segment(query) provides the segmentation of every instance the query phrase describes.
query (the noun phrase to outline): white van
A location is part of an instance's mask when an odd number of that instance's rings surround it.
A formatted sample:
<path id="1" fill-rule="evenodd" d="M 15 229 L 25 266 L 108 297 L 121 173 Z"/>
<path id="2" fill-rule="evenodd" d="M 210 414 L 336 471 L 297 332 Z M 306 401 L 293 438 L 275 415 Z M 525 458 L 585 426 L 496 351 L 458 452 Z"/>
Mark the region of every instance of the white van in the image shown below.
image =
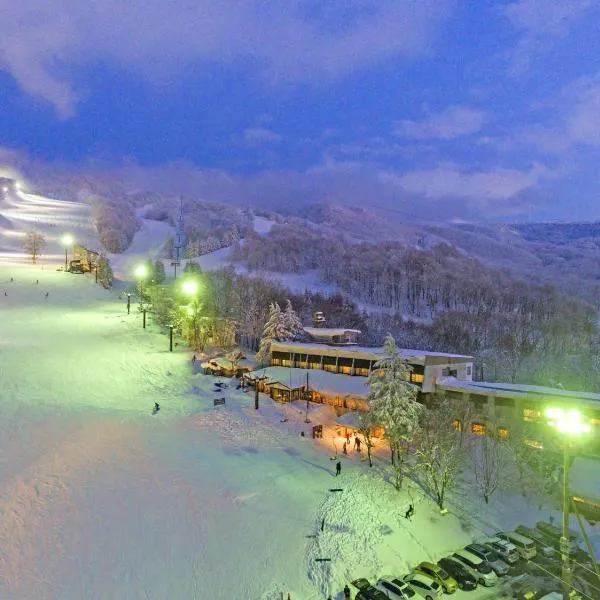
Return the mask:
<path id="1" fill-rule="evenodd" d="M 492 586 L 496 585 L 498 578 L 496 574 L 487 562 L 465 549 L 460 549 L 453 553 L 450 558 L 459 562 L 472 574 L 481 585 L 488 586 Z"/>
<path id="2" fill-rule="evenodd" d="M 509 531 L 507 532 L 497 532 L 496 536 L 511 542 L 517 549 L 522 558 L 529 560 L 535 557 L 537 553 L 536 545 L 532 540 L 524 536 L 513 531 Z"/>

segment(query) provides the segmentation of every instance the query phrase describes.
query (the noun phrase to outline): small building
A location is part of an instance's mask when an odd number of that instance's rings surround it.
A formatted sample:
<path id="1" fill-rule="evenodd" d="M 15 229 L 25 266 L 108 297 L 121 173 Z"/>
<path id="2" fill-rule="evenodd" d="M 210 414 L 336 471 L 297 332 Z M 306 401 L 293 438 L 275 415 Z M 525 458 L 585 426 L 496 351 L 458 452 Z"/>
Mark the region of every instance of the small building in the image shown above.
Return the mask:
<path id="1" fill-rule="evenodd" d="M 306 397 L 305 393 L 306 387 L 306 377 L 304 373 L 291 373 L 287 370 L 282 371 L 271 368 L 267 368 L 259 371 L 249 372 L 243 375 L 244 384 L 257 387 L 260 392 L 266 393 L 274 400 L 281 402 L 289 402 L 295 400 L 304 400 Z"/>
<path id="2" fill-rule="evenodd" d="M 241 359 L 235 365 L 231 360 L 226 357 L 217 357 L 201 363 L 201 367 L 205 374 L 218 375 L 228 377 L 240 377 L 247 373 L 251 372 L 253 367 L 251 362 L 246 359 Z"/>

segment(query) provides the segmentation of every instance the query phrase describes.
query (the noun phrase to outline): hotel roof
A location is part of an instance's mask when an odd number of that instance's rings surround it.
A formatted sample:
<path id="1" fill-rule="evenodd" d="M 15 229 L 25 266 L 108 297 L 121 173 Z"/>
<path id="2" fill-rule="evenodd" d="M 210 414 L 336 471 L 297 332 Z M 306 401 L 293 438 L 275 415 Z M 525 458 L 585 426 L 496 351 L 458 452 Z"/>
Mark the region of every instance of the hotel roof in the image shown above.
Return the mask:
<path id="1" fill-rule="evenodd" d="M 272 342 L 271 346 L 272 350 L 279 350 L 284 349 L 288 351 L 305 352 L 313 352 L 317 354 L 334 355 L 365 358 L 372 360 L 376 360 L 386 357 L 385 353 L 382 347 L 370 347 L 355 345 L 342 345 L 342 346 L 312 342 L 289 342 Z M 433 357 L 453 359 L 464 359 L 472 361 L 473 357 L 464 355 L 413 349 L 401 349 L 399 351 L 402 357 L 408 360 L 413 359 L 420 360 L 424 362 L 427 357 Z"/>
<path id="2" fill-rule="evenodd" d="M 533 385 L 504 383 L 482 382 L 459 380 L 453 377 L 437 378 L 436 387 L 443 389 L 450 390 L 463 391 L 475 394 L 504 397 L 513 397 L 517 396 L 534 398 L 547 397 L 569 400 L 585 400 L 593 402 L 600 402 L 600 394 L 596 393 L 564 390 L 565 389 Z"/>

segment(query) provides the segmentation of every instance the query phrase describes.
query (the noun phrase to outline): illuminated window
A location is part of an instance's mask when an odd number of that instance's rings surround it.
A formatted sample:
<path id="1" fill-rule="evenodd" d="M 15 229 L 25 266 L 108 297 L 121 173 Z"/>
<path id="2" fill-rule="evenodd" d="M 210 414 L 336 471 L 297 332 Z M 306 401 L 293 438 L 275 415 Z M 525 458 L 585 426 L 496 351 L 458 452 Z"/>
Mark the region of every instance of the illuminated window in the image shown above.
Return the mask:
<path id="1" fill-rule="evenodd" d="M 369 371 L 368 368 L 362 368 L 358 367 L 356 368 L 355 369 L 355 375 L 362 376 L 367 376 L 369 375 Z"/>
<path id="2" fill-rule="evenodd" d="M 484 424 L 475 422 L 471 424 L 471 432 L 474 434 L 478 436 L 484 436 L 486 433 L 486 427 Z"/>
<path id="3" fill-rule="evenodd" d="M 413 383 L 423 383 L 424 381 L 424 374 L 410 373 L 410 377 L 409 380 Z"/>
<path id="4" fill-rule="evenodd" d="M 509 438 L 509 432 L 507 428 L 505 427 L 498 427 L 497 431 L 499 440 L 505 440 Z"/>
<path id="5" fill-rule="evenodd" d="M 526 421 L 534 421 L 538 420 L 541 416 L 541 411 L 538 410 L 525 408 L 524 410 L 523 408 L 523 419 Z"/>
<path id="6" fill-rule="evenodd" d="M 462 424 L 460 420 L 458 419 L 456 419 L 452 421 L 452 428 L 456 430 L 457 431 L 462 431 Z"/>
<path id="7" fill-rule="evenodd" d="M 600 426 L 600 418 L 592 418 L 590 421 L 592 425 Z"/>
<path id="8" fill-rule="evenodd" d="M 540 441 L 533 439 L 524 439 L 523 442 L 526 445 L 533 448 L 539 449 L 543 449 L 543 445 Z"/>

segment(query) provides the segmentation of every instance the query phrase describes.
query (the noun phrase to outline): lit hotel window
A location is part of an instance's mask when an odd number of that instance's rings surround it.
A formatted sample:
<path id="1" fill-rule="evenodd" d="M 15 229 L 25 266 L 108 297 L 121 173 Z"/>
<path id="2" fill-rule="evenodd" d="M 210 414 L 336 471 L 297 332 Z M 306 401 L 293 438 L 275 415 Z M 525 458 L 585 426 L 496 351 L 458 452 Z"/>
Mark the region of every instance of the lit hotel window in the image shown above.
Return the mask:
<path id="1" fill-rule="evenodd" d="M 600 418 L 592 418 L 590 421 L 592 425 L 600 426 Z"/>
<path id="2" fill-rule="evenodd" d="M 541 412 L 539 410 L 529 409 L 525 408 L 527 409 L 523 409 L 523 419 L 526 421 L 534 421 L 538 420 L 541 416 Z"/>
<path id="3" fill-rule="evenodd" d="M 509 432 L 507 428 L 505 427 L 498 427 L 497 431 L 498 433 L 498 438 L 501 440 L 507 440 L 509 437 Z"/>
<path id="4" fill-rule="evenodd" d="M 455 419 L 452 423 L 452 428 L 457 431 L 462 431 L 462 424 L 460 420 L 459 419 Z"/>
<path id="5" fill-rule="evenodd" d="M 423 383 L 424 381 L 424 374 L 410 373 L 410 381 L 413 383 Z"/>
<path id="6" fill-rule="evenodd" d="M 486 433 L 486 427 L 484 424 L 480 423 L 475 423 L 475 422 L 471 424 L 471 432 L 476 435 L 479 436 L 484 436 Z"/>
<path id="7" fill-rule="evenodd" d="M 543 445 L 540 441 L 532 439 L 527 439 L 523 440 L 524 444 L 533 448 L 542 449 L 543 449 Z"/>

